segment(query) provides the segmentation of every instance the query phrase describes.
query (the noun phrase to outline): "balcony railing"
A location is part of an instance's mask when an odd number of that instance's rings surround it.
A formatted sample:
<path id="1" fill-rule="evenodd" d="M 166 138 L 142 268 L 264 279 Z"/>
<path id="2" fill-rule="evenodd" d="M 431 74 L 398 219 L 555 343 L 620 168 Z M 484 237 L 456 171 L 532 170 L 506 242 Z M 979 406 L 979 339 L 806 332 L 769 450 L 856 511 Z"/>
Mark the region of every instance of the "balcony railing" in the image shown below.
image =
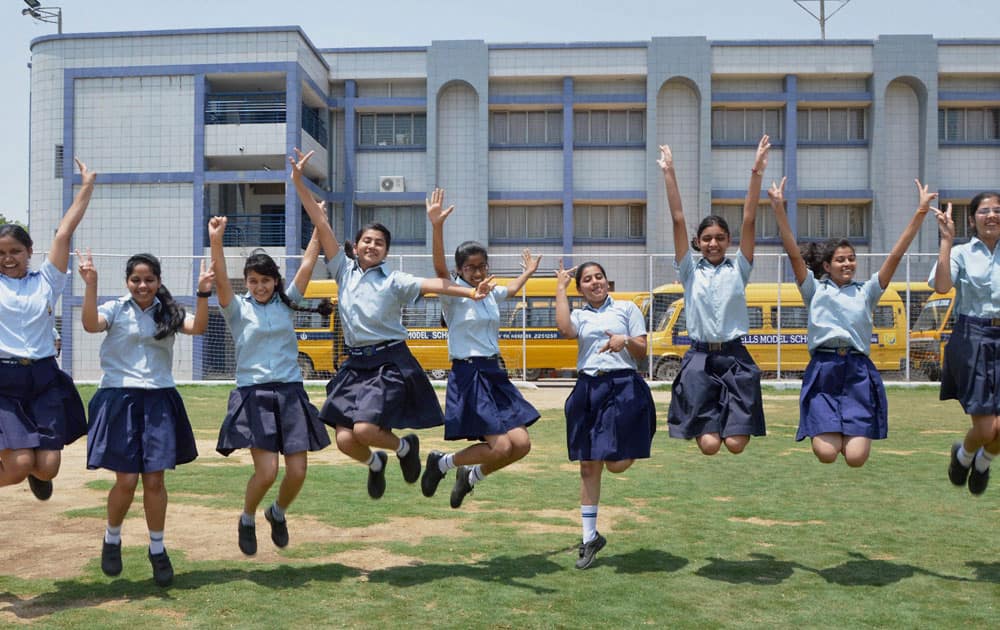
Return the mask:
<path id="1" fill-rule="evenodd" d="M 205 109 L 205 124 L 243 124 L 282 123 L 286 122 L 286 96 L 284 92 L 261 92 L 257 93 L 235 93 L 213 94 L 207 95 Z"/>
<path id="2" fill-rule="evenodd" d="M 273 214 L 229 214 L 226 229 L 223 238 L 223 246 L 228 247 L 283 247 L 285 243 L 285 219 L 283 215 Z M 210 244 L 206 225 L 204 233 L 204 246 L 208 248 Z M 209 209 L 209 215 L 217 214 Z"/>
<path id="3" fill-rule="evenodd" d="M 302 105 L 302 129 L 317 141 L 322 147 L 327 148 L 328 144 L 328 133 L 325 118 L 325 112 L 311 108 L 304 104 Z"/>

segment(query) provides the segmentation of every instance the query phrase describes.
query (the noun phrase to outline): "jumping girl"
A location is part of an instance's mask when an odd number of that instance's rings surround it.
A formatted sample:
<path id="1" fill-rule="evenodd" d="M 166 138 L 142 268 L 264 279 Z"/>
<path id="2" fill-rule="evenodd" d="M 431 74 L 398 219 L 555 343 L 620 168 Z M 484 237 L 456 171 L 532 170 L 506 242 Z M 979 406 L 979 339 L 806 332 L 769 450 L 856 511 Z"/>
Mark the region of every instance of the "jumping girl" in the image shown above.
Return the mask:
<path id="1" fill-rule="evenodd" d="M 121 529 L 141 476 L 143 488 L 143 505 L 150 538 L 148 554 L 156 584 L 167 587 L 173 580 L 173 569 L 164 544 L 167 493 L 164 482 L 164 471 L 194 460 L 198 456 L 193 431 L 172 375 L 173 349 L 176 332 L 200 336 L 208 325 L 208 303 L 214 275 L 202 262 L 198 285 L 195 317 L 189 318 L 161 281 L 160 260 L 149 254 L 136 254 L 127 260 L 125 278 L 129 295 L 97 305 L 97 272 L 89 251 L 85 258 L 78 253 L 79 272 L 85 284 L 82 318 L 83 330 L 92 333 L 106 332 L 100 348 L 100 362 L 103 374 L 97 391 L 89 404 L 87 469 L 104 468 L 115 472 L 116 478 L 107 500 L 107 523 L 101 558 L 102 572 L 111 577 L 122 572 Z"/>
<path id="2" fill-rule="evenodd" d="M 449 375 L 444 419 L 446 440 L 482 440 L 456 453 L 430 452 L 421 481 L 422 493 L 428 497 L 433 496 L 441 480 L 451 468 L 457 467 L 455 483 L 450 496 L 450 507 L 458 508 L 467 494 L 488 475 L 523 458 L 532 448 L 527 429 L 540 415 L 510 381 L 505 368 L 501 364 L 498 340 L 500 321 L 499 301 L 514 296 L 537 269 L 542 256 L 534 258 L 526 248 L 522 255 L 523 273 L 503 287 L 496 287 L 482 300 L 444 296 L 440 298 L 443 316 L 448 327 L 448 348 L 452 366 Z M 455 251 L 455 281 L 468 292 L 485 281 L 491 281 L 487 250 L 477 241 L 465 241 Z M 433 262 L 438 279 L 451 280 L 444 253 L 443 224 L 455 206 L 443 210 L 444 190 L 435 189 L 426 204 L 428 217 L 433 227 Z"/>
<path id="3" fill-rule="evenodd" d="M 695 439 L 702 453 L 714 456 L 723 444 L 733 454 L 742 452 L 752 436 L 765 436 L 760 371 L 740 339 L 750 330 L 745 291 L 753 265 L 756 213 L 770 146 L 768 135 L 764 135 L 759 142 L 744 203 L 739 252 L 734 260 L 726 256 L 731 240 L 729 226 L 723 217 L 711 215 L 702 220 L 689 249 L 684 215 L 670 148 L 661 145 L 658 163 L 662 169 L 672 218 L 675 253 L 674 265 L 684 288 L 687 330 L 692 341 L 674 381 L 668 415 L 669 435 L 674 438 Z M 701 253 L 701 257 L 695 260 L 691 248 Z"/>
<path id="4" fill-rule="evenodd" d="M 625 472 L 637 459 L 649 457 L 652 437 L 655 432 L 655 408 L 650 390 L 637 370 L 638 363 L 646 357 L 647 345 L 645 321 L 639 308 L 630 301 L 617 302 L 608 294 L 609 284 L 603 267 L 595 262 L 586 262 L 567 271 L 560 262 L 556 292 L 556 325 L 562 337 L 578 340 L 577 382 L 565 404 L 569 460 L 580 461 L 582 536 L 576 568 L 587 569 L 608 541 L 596 529 L 603 469 L 616 473 Z M 573 279 L 585 302 L 583 308 L 570 311 L 566 290 Z"/>

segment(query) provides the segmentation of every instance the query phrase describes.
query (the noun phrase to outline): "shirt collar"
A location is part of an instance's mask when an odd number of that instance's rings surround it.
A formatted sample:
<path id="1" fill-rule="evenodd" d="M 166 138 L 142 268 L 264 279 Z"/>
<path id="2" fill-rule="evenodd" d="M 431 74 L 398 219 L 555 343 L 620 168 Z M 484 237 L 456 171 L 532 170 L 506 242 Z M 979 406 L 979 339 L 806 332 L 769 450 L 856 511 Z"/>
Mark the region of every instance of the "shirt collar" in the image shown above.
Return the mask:
<path id="1" fill-rule="evenodd" d="M 155 295 L 153 302 L 148 309 L 143 310 L 133 298 L 130 295 L 125 297 L 125 302 L 126 304 L 130 303 L 137 309 L 141 312 L 154 311 L 158 309 L 161 305 L 159 298 Z"/>
<path id="2" fill-rule="evenodd" d="M 384 277 L 389 275 L 384 268 L 385 264 L 385 260 L 377 265 L 366 270 L 362 270 L 359 263 L 356 259 L 351 259 L 352 267 L 352 271 L 360 272 L 363 275 L 369 271 L 376 270 L 380 271 Z"/>
<path id="3" fill-rule="evenodd" d="M 729 257 L 725 257 L 718 265 L 714 265 L 708 261 L 705 257 L 701 256 L 698 261 L 698 266 L 700 267 L 717 268 L 722 266 L 726 266 L 733 267 L 734 265 L 733 260 Z"/>
<path id="4" fill-rule="evenodd" d="M 585 302 L 583 308 L 585 310 L 589 310 L 593 312 L 599 312 L 604 310 L 615 304 L 613 299 L 609 294 L 604 303 L 599 307 L 593 307 L 589 302 Z"/>
<path id="5" fill-rule="evenodd" d="M 277 291 L 273 292 L 270 300 L 265 304 L 261 304 L 254 299 L 251 292 L 247 291 L 242 297 L 246 301 L 250 303 L 264 305 L 272 303 L 276 300 L 281 299 L 278 295 Z"/>
<path id="6" fill-rule="evenodd" d="M 841 286 L 836 284 L 835 282 L 831 280 L 829 274 L 824 273 L 819 279 L 819 282 L 827 284 L 838 290 L 842 290 L 847 287 L 852 286 L 860 286 L 865 284 L 856 280 L 853 280 L 846 285 Z"/>

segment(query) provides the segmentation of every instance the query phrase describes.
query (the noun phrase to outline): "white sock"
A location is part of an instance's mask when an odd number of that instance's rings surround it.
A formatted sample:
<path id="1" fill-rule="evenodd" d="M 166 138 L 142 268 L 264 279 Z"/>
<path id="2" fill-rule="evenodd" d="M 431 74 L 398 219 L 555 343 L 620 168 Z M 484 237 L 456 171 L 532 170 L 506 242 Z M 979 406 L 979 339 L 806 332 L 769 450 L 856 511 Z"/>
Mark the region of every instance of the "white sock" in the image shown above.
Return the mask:
<path id="1" fill-rule="evenodd" d="M 105 543 L 116 545 L 121 542 L 121 534 L 122 526 L 112 527 L 109 523 L 106 527 L 106 531 L 104 539 Z"/>
<path id="2" fill-rule="evenodd" d="M 165 551 L 164 540 L 164 531 L 149 531 L 150 542 L 149 547 L 149 552 L 154 555 L 163 553 Z"/>
<path id="3" fill-rule="evenodd" d="M 438 462 L 439 471 L 442 473 L 446 473 L 450 470 L 456 467 L 454 460 L 454 454 L 446 454 L 441 457 Z"/>
<path id="4" fill-rule="evenodd" d="M 404 439 L 400 439 L 399 445 L 396 451 L 397 456 L 401 458 L 407 455 L 410 449 L 410 445 L 409 441 Z"/>
<path id="5" fill-rule="evenodd" d="M 280 507 L 276 500 L 272 503 L 271 510 L 272 514 L 277 521 L 285 521 L 285 510 Z"/>
<path id="6" fill-rule="evenodd" d="M 374 472 L 378 472 L 382 470 L 383 464 L 381 458 L 377 457 L 377 452 L 372 452 L 369 458 L 366 463 L 370 469 Z"/>
<path id="7" fill-rule="evenodd" d="M 241 513 L 240 521 L 242 525 L 249 526 L 255 526 L 255 517 L 253 514 L 249 514 L 245 512 Z"/>
<path id="8" fill-rule="evenodd" d="M 965 450 L 963 445 L 957 450 L 956 457 L 963 467 L 967 468 L 972 465 L 975 453 L 970 454 Z"/>
<path id="9" fill-rule="evenodd" d="M 581 513 L 583 529 L 583 542 L 586 543 L 597 537 L 597 527 L 598 505 L 581 505 Z"/>
<path id="10" fill-rule="evenodd" d="M 980 448 L 976 455 L 975 462 L 976 470 L 981 473 L 989 469 L 991 463 L 994 457 L 994 454 L 990 453 L 983 448 Z"/>
<path id="11" fill-rule="evenodd" d="M 470 485 L 475 486 L 478 482 L 483 480 L 486 475 L 482 471 L 481 465 L 477 464 L 471 470 L 469 474 L 469 479 Z"/>

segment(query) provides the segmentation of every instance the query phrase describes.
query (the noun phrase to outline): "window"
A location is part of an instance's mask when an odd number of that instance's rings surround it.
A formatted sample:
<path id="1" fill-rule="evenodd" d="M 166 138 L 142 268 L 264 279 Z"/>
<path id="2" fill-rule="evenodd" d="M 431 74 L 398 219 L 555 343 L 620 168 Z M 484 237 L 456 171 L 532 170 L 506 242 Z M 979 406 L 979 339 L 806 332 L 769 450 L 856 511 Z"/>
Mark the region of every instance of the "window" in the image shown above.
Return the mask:
<path id="1" fill-rule="evenodd" d="M 955 234 L 956 238 L 962 238 L 967 239 L 973 237 L 973 230 L 969 223 L 969 205 L 966 203 L 961 204 L 953 203 L 952 208 L 952 216 L 955 227 Z M 947 202 L 941 202 L 939 206 L 943 209 L 947 207 Z"/>
<path id="2" fill-rule="evenodd" d="M 302 108 L 302 129 L 319 142 L 322 147 L 326 148 L 328 144 L 328 134 L 326 122 L 327 111 L 310 107 L 303 103 Z"/>
<path id="3" fill-rule="evenodd" d="M 754 307 L 750 305 L 747 309 L 748 314 L 749 326 L 750 329 L 758 329 L 763 327 L 763 308 L 758 306 Z"/>
<path id="4" fill-rule="evenodd" d="M 807 328 L 807 308 L 804 306 L 786 306 L 782 305 L 780 315 L 782 317 L 778 318 L 778 307 L 774 306 L 770 307 L 770 316 L 772 322 L 778 322 L 774 327 L 783 329 L 792 328 Z"/>
<path id="5" fill-rule="evenodd" d="M 762 203 L 758 205 L 755 224 L 755 239 L 776 239 L 780 238 L 773 212 L 770 207 Z M 712 213 L 725 219 L 729 226 L 732 240 L 739 240 L 741 235 L 743 206 L 739 204 L 713 204 Z"/>
<path id="6" fill-rule="evenodd" d="M 646 235 L 645 226 L 645 204 L 624 204 L 620 205 L 574 205 L 574 239 L 583 240 L 599 239 L 620 240 L 644 240 Z"/>
<path id="7" fill-rule="evenodd" d="M 868 238 L 868 205 L 822 205 L 800 204 L 797 212 L 798 238 L 803 239 L 828 238 Z"/>
<path id="8" fill-rule="evenodd" d="M 562 126 L 563 122 L 562 111 L 490 111 L 490 145 L 508 146 L 549 145 L 559 146 L 562 142 Z"/>
<path id="9" fill-rule="evenodd" d="M 489 209 L 489 240 L 494 241 L 559 241 L 562 237 L 562 205 L 508 206 L 493 205 Z M 425 223 L 427 217 L 422 217 Z"/>
<path id="10" fill-rule="evenodd" d="M 64 145 L 56 143 L 54 151 L 54 174 L 55 178 L 59 179 L 63 178 L 64 156 Z"/>
<path id="11" fill-rule="evenodd" d="M 717 108 L 712 111 L 712 141 L 757 143 L 762 135 L 768 134 L 772 142 L 783 140 L 784 111 L 778 108 L 754 109 L 739 109 Z"/>
<path id="12" fill-rule="evenodd" d="M 842 142 L 867 140 L 865 108 L 815 108 L 815 109 L 798 109 L 798 125 L 797 138 L 804 143 L 813 142 Z"/>
<path id="13" fill-rule="evenodd" d="M 358 146 L 365 147 L 416 146 L 421 147 L 426 145 L 426 113 L 363 113 L 358 115 Z"/>
<path id="14" fill-rule="evenodd" d="M 442 314 L 440 302 L 437 297 L 428 297 L 420 296 L 414 303 L 406 305 L 402 310 L 401 320 L 404 326 L 408 328 L 415 327 L 422 327 L 437 328 L 441 327 L 441 322 Z"/>
<path id="15" fill-rule="evenodd" d="M 891 328 L 895 326 L 894 317 L 894 311 L 892 306 L 884 305 L 877 305 L 873 314 L 873 326 L 876 328 Z"/>
<path id="16" fill-rule="evenodd" d="M 995 107 L 987 108 L 942 108 L 938 110 L 939 141 L 946 142 L 986 142 L 1000 140 L 1000 108 Z"/>
<path id="17" fill-rule="evenodd" d="M 599 145 L 645 144 L 645 110 L 588 110 L 586 111 L 574 111 L 574 143 L 579 146 Z"/>
<path id="18" fill-rule="evenodd" d="M 357 221 L 358 226 L 373 222 L 377 222 L 386 226 L 392 235 L 394 243 L 419 243 L 423 244 L 426 240 L 426 226 L 427 222 L 425 208 L 421 206 L 370 206 L 370 207 L 357 207 L 358 214 Z"/>

